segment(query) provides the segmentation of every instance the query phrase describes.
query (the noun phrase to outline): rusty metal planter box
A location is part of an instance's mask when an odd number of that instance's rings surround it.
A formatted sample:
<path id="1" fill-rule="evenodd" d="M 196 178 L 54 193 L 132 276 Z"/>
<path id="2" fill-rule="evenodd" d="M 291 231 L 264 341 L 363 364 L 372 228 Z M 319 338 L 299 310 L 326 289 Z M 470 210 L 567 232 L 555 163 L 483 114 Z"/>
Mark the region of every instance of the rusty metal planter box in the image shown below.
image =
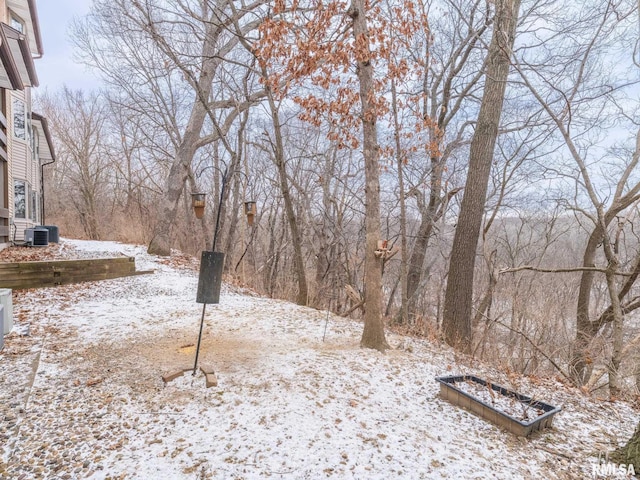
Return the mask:
<path id="1" fill-rule="evenodd" d="M 451 403 L 466 409 L 486 420 L 491 422 L 519 436 L 527 436 L 534 432 L 551 426 L 553 416 L 562 409 L 536 400 L 529 397 L 488 382 L 472 375 L 462 375 L 460 376 L 451 376 L 437 377 L 436 381 L 440 383 L 440 396 Z M 521 421 L 489 405 L 456 387 L 458 382 L 473 382 L 492 389 L 496 394 L 515 399 L 520 402 L 543 412 L 531 420 Z"/>

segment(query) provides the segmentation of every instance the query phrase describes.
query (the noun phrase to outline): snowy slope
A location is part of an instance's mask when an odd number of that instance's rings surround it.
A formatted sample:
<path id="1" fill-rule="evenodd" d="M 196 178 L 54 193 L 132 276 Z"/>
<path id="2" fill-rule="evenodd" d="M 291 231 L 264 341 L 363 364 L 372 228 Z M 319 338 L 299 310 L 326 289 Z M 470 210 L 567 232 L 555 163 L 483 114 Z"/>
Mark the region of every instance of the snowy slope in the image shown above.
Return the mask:
<path id="1" fill-rule="evenodd" d="M 15 327 L 0 355 L 0 478 L 119 479 L 389 478 L 428 479 L 589 479 L 600 452 L 611 450 L 629 438 L 639 418 L 638 411 L 624 402 L 599 403 L 553 380 L 533 384 L 525 378 L 518 381 L 517 390 L 564 409 L 554 420 L 554 427 L 529 439 L 517 438 L 440 399 L 434 376 L 471 372 L 499 383 L 509 381 L 498 371 L 457 362 L 449 349 L 418 340 L 389 334 L 394 349 L 384 354 L 358 348 L 361 324 L 312 309 L 240 293 L 225 286 L 219 305 L 208 305 L 200 362 L 215 367 L 219 386 L 206 389 L 203 374 L 187 374 L 164 385 L 160 375 L 184 367 L 192 367 L 202 306 L 195 302 L 197 272 L 184 266 L 184 258 L 166 260 L 147 255 L 143 247 L 107 242 L 63 241 L 63 249 L 77 256 L 135 255 L 138 270 L 155 269 L 155 274 L 92 283 L 14 293 Z"/>

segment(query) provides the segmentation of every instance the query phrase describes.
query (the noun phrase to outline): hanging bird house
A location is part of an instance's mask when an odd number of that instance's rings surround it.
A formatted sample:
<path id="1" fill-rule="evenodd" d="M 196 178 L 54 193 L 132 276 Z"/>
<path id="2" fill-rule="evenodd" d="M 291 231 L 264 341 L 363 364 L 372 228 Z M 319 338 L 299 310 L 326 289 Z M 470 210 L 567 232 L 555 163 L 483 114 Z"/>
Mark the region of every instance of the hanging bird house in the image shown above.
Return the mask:
<path id="1" fill-rule="evenodd" d="M 254 222 L 255 217 L 257 214 L 257 203 L 254 201 L 246 201 L 244 204 L 245 215 L 247 216 L 247 220 L 249 225 L 252 226 Z"/>
<path id="2" fill-rule="evenodd" d="M 195 212 L 196 218 L 201 219 L 204 215 L 205 205 L 205 201 L 206 193 L 191 193 L 192 201 L 192 206 Z"/>

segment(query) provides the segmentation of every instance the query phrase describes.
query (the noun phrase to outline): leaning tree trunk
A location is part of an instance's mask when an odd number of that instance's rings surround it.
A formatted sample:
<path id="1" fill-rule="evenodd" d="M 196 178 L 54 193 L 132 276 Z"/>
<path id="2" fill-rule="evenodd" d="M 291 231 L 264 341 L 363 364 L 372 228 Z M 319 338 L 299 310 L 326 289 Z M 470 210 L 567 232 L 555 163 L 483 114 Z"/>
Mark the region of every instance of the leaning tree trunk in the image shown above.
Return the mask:
<path id="1" fill-rule="evenodd" d="M 163 256 L 169 256 L 172 244 L 171 237 L 171 228 L 175 220 L 179 201 L 183 191 L 185 183 L 188 177 L 189 169 L 195 150 L 193 146 L 200 137 L 200 133 L 206 113 L 205 107 L 196 99 L 188 126 L 183 136 L 182 141 L 165 182 L 164 193 L 161 203 L 158 221 L 155 226 L 153 237 L 148 248 L 148 253 Z"/>
<path id="2" fill-rule="evenodd" d="M 216 41 L 219 36 L 215 22 L 210 22 L 208 26 L 202 51 L 202 63 L 199 76 L 194 86 L 195 96 L 188 123 L 182 136 L 164 186 L 164 192 L 159 211 L 158 220 L 154 228 L 153 236 L 148 249 L 148 253 L 164 256 L 169 256 L 172 244 L 171 235 L 171 229 L 175 221 L 179 201 L 183 192 L 193 158 L 197 149 L 197 144 L 201 137 L 201 133 L 207 113 L 209 99 L 212 88 L 212 78 L 219 61 L 216 55 Z"/>
<path id="3" fill-rule="evenodd" d="M 366 14 L 365 0 L 353 0 L 347 14 L 353 19 L 353 37 L 358 48 L 357 55 L 357 75 L 359 83 L 362 112 L 363 138 L 363 153 L 365 169 L 365 270 L 364 274 L 365 292 L 365 303 L 364 328 L 360 346 L 383 351 L 389 347 L 385 337 L 382 309 L 382 258 L 376 256 L 377 243 L 380 238 L 380 210 L 379 149 L 376 130 L 377 114 L 373 101 L 375 97 L 373 67 L 371 62 L 370 43 Z"/>
<path id="4" fill-rule="evenodd" d="M 592 355 L 590 351 L 590 344 L 600 331 L 604 325 L 614 320 L 611 304 L 606 311 L 596 319 L 591 320 L 591 298 L 595 272 L 586 270 L 581 274 L 576 313 L 576 334 L 570 367 L 572 376 L 577 385 L 583 385 L 588 383 L 593 370 Z M 596 224 L 589 238 L 583 256 L 583 267 L 594 267 L 598 248 L 602 245 L 605 234 L 605 229 L 621 211 L 630 204 L 626 202 L 616 202 L 603 216 L 603 225 Z M 621 291 L 620 299 L 626 295 L 638 276 L 629 277 Z M 636 264 L 635 272 L 640 264 Z"/>
<path id="5" fill-rule="evenodd" d="M 625 446 L 618 449 L 610 455 L 610 461 L 621 465 L 623 464 L 627 466 L 633 465 L 633 469 L 637 474 L 640 473 L 640 422 L 639 422 L 632 437 Z"/>
<path id="6" fill-rule="evenodd" d="M 496 2 L 495 24 L 486 64 L 485 85 L 477 123 L 470 149 L 470 160 L 466 183 L 453 243 L 445 297 L 443 324 L 444 336 L 447 343 L 467 353 L 471 350 L 472 336 L 472 307 L 474 270 L 476 253 L 484 211 L 487 190 L 510 66 L 510 57 L 514 41 L 520 0 L 500 0 Z"/>
<path id="7" fill-rule="evenodd" d="M 425 201 L 420 197 L 420 193 L 416 192 L 415 196 L 421 216 L 421 222 L 419 226 L 408 263 L 407 282 L 408 317 L 413 317 L 417 314 L 416 309 L 418 298 L 420 294 L 419 287 L 422 282 L 424 264 L 428 246 L 430 241 L 435 223 L 438 219 L 438 213 L 441 203 L 441 194 L 442 164 L 432 156 L 431 163 L 432 167 L 431 178 L 431 186 L 428 205 L 425 205 Z"/>

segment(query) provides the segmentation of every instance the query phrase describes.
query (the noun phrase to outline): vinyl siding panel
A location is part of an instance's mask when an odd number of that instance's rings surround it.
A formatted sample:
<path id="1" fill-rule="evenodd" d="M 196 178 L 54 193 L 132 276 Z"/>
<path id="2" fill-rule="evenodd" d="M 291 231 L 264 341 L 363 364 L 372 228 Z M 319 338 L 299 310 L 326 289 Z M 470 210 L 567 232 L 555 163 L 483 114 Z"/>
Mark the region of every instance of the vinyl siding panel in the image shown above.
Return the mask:
<path id="1" fill-rule="evenodd" d="M 12 167 L 13 177 L 16 179 L 22 179 L 30 182 L 30 177 L 31 169 L 28 161 L 27 160 L 27 150 L 25 142 L 14 141 L 11 155 L 13 163 Z"/>
<path id="2" fill-rule="evenodd" d="M 9 169 L 10 175 L 9 182 L 9 200 L 11 215 L 15 216 L 14 193 L 14 180 L 23 180 L 33 189 L 38 190 L 39 186 L 38 168 L 34 164 L 31 151 L 31 147 L 28 136 L 30 117 L 30 88 L 24 91 L 13 91 L 8 94 L 8 114 L 7 118 L 8 124 L 8 131 Z M 27 132 L 25 140 L 15 137 L 15 131 L 13 105 L 13 99 L 18 99 L 25 102 L 25 131 Z M 27 219 L 14 219 L 16 230 L 15 241 L 22 241 L 24 237 L 24 229 L 34 226 L 34 222 L 29 219 L 30 215 L 30 211 L 26 211 Z M 26 195 L 27 205 L 29 202 L 29 194 L 27 189 Z"/>

